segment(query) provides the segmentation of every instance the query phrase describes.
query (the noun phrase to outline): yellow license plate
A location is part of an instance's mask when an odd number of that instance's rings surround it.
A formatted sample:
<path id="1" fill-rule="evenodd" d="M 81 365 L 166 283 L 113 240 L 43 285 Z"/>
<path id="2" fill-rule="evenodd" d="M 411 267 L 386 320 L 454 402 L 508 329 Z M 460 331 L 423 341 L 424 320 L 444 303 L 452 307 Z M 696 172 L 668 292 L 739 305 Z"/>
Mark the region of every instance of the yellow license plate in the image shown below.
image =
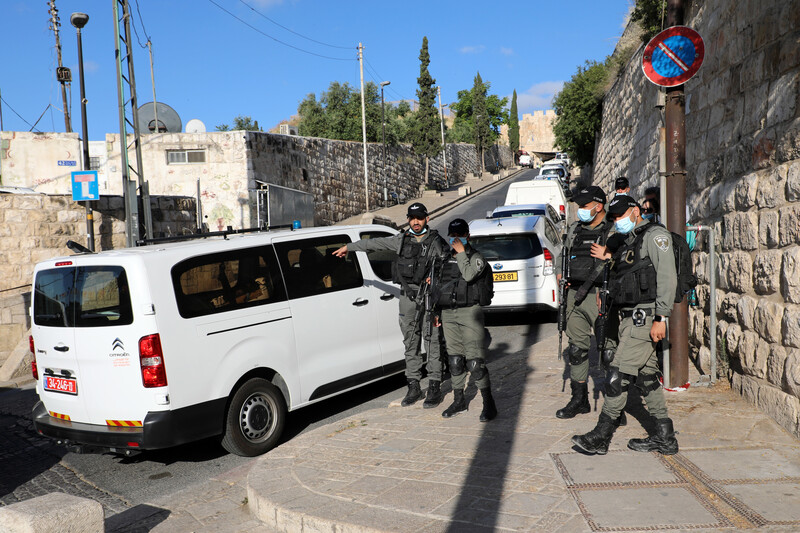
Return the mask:
<path id="1" fill-rule="evenodd" d="M 504 272 L 506 273 L 497 272 L 493 273 L 493 281 L 497 282 L 512 281 L 517 281 L 518 277 L 518 273 L 516 272 Z"/>

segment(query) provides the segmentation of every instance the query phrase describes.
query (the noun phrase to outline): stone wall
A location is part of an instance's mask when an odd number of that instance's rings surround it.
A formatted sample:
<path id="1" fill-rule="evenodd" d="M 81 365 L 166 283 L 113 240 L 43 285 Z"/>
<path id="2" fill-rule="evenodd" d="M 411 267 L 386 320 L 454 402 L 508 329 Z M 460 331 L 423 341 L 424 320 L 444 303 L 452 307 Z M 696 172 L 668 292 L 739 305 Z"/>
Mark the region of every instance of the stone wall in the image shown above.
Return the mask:
<path id="1" fill-rule="evenodd" d="M 700 308 L 690 309 L 689 329 L 692 358 L 707 372 L 710 364 L 709 335 L 716 335 L 718 369 L 742 395 L 775 418 L 782 426 L 800 437 L 800 200 L 800 0 L 763 0 L 759 1 L 709 0 L 693 2 L 685 17 L 686 25 L 698 30 L 706 42 L 705 62 L 698 74 L 686 84 L 687 198 L 691 223 L 713 226 L 718 241 L 717 309 L 709 309 L 708 248 L 701 245 L 693 260 L 702 285 L 698 289 Z M 640 196 L 646 186 L 658 184 L 658 128 L 661 124 L 660 111 L 655 108 L 658 90 L 641 75 L 641 47 L 604 100 L 603 127 L 597 146 L 593 182 L 609 190 L 616 175 L 627 174 L 635 194 Z M 709 332 L 709 315 L 714 312 L 718 321 L 717 331 Z"/>

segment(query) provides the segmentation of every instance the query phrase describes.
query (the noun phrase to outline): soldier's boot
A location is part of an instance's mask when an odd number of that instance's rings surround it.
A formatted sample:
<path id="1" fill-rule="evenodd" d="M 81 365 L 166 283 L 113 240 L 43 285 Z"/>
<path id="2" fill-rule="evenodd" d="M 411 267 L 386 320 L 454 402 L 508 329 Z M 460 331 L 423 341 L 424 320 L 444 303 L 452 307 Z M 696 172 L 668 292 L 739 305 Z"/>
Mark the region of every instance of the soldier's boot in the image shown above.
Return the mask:
<path id="1" fill-rule="evenodd" d="M 612 437 L 616 429 L 615 420 L 610 417 L 605 413 L 601 412 L 596 427 L 585 435 L 574 435 L 571 440 L 578 447 L 588 453 L 602 455 L 606 454 Z"/>
<path id="2" fill-rule="evenodd" d="M 615 422 L 615 425 L 617 428 L 621 426 L 626 426 L 627 424 L 627 419 L 626 415 L 624 411 L 622 411 L 619 416 Z"/>
<path id="3" fill-rule="evenodd" d="M 498 413 L 490 388 L 486 386 L 486 388 L 479 389 L 483 399 L 483 408 L 479 418 L 480 422 L 486 422 L 494 419 Z"/>
<path id="4" fill-rule="evenodd" d="M 418 401 L 422 396 L 422 392 L 420 386 L 419 380 L 412 379 L 408 379 L 408 390 L 406 395 L 400 404 L 404 407 L 411 405 Z"/>
<path id="5" fill-rule="evenodd" d="M 668 418 L 656 419 L 656 427 L 654 433 L 643 439 L 630 439 L 628 443 L 628 448 L 637 451 L 646 452 L 657 451 L 663 455 L 674 455 L 680 450 L 676 439 L 672 420 Z"/>
<path id="6" fill-rule="evenodd" d="M 588 397 L 588 384 L 585 382 L 581 383 L 573 380 L 570 384 L 572 396 L 568 403 L 564 408 L 560 409 L 556 412 L 556 417 L 560 419 L 569 419 L 574 417 L 578 414 L 585 414 L 590 412 L 591 408 Z"/>
<path id="7" fill-rule="evenodd" d="M 433 408 L 437 406 L 441 403 L 442 399 L 441 389 L 440 385 L 440 381 L 436 380 L 429 380 L 429 385 L 427 391 L 427 395 L 425 400 L 423 404 L 423 408 L 428 409 Z"/>
<path id="8" fill-rule="evenodd" d="M 449 418 L 454 416 L 462 412 L 467 411 L 467 406 L 464 395 L 464 390 L 454 389 L 454 402 L 441 414 L 445 418 Z"/>

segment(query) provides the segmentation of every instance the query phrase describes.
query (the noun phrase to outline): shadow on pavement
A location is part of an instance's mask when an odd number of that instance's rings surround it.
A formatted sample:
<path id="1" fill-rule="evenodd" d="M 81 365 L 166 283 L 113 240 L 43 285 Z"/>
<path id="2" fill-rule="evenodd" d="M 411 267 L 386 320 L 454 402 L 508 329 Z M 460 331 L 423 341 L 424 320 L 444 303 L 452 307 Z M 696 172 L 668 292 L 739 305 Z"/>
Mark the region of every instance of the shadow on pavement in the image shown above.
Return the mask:
<path id="1" fill-rule="evenodd" d="M 125 511 L 112 516 L 105 520 L 105 533 L 147 533 L 166 520 L 171 514 L 169 510 L 156 507 L 144 504 L 140 504 Z"/>

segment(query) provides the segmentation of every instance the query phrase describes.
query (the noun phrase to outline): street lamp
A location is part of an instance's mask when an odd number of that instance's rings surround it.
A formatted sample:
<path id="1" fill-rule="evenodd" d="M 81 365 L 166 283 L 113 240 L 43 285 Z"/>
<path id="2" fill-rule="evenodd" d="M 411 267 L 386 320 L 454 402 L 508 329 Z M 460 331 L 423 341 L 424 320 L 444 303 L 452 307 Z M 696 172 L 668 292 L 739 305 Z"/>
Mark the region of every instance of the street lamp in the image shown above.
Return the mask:
<path id="1" fill-rule="evenodd" d="M 70 20 L 71 24 L 77 29 L 77 41 L 79 61 L 79 72 L 81 104 L 82 133 L 83 141 L 83 170 L 89 170 L 90 164 L 88 141 L 88 131 L 86 107 L 87 100 L 85 96 L 84 67 L 83 62 L 81 29 L 88 23 L 89 19 L 88 14 L 76 12 L 71 15 Z M 90 201 L 85 202 L 87 224 L 88 240 L 88 247 L 90 251 L 95 252 L 94 240 L 93 217 L 93 213 Z"/>
<path id="2" fill-rule="evenodd" d="M 386 166 L 386 147 L 385 132 L 384 87 L 390 84 L 390 81 L 384 81 L 380 83 L 381 91 L 382 126 L 383 155 L 383 169 L 382 169 L 384 185 L 384 207 L 388 206 L 388 193 L 387 189 Z"/>

